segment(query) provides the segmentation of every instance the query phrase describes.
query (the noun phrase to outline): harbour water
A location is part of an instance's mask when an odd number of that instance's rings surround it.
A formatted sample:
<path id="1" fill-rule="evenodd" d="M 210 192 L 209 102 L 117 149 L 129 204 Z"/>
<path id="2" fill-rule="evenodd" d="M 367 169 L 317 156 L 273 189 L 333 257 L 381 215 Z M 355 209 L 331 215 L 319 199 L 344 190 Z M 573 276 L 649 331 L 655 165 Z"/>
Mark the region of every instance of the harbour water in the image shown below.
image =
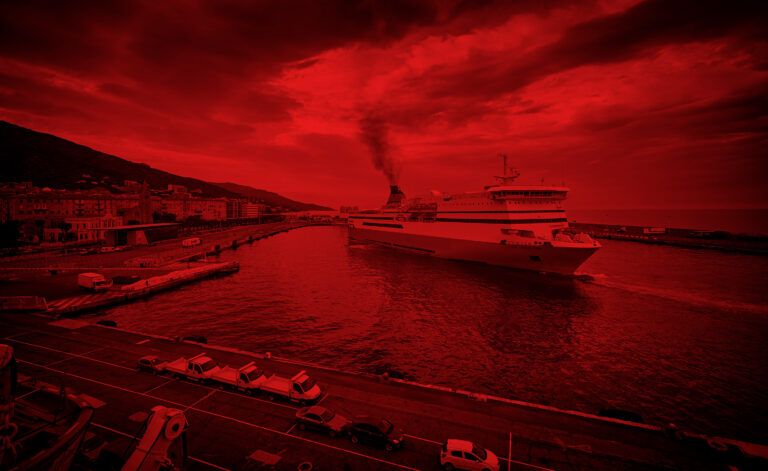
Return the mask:
<path id="1" fill-rule="evenodd" d="M 673 422 L 683 429 L 768 444 L 764 420 L 768 415 L 768 356 L 764 354 L 768 330 L 767 257 L 606 240 L 573 280 L 471 263 L 449 261 L 368 245 L 350 244 L 344 227 L 322 226 L 295 230 L 223 253 L 220 259 L 240 261 L 239 273 L 181 288 L 95 315 L 116 321 L 120 327 L 169 336 L 205 335 L 209 342 L 298 359 L 350 371 L 391 374 L 426 383 L 465 389 L 595 414 L 602 406 L 639 412 L 647 422 L 661 425 Z"/>

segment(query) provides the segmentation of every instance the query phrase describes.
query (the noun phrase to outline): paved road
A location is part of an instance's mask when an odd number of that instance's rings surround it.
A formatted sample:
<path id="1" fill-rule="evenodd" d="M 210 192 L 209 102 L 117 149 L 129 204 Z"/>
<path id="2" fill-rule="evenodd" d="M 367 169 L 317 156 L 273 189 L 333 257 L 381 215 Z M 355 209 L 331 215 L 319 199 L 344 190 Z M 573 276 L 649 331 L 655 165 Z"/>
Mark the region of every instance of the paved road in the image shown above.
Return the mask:
<path id="1" fill-rule="evenodd" d="M 393 470 L 440 470 L 438 460 L 440 444 L 450 437 L 475 441 L 499 454 L 504 470 L 668 469 L 689 470 L 727 469 L 720 462 L 725 456 L 701 446 L 702 441 L 671 440 L 654 428 L 640 428 L 519 404 L 474 401 L 460 394 L 395 383 L 282 361 L 256 359 L 265 370 L 288 376 L 306 368 L 326 392 L 319 404 L 349 415 L 362 414 L 382 415 L 406 431 L 405 448 L 391 452 L 308 431 L 299 431 L 294 425 L 295 403 L 269 401 L 190 382 L 134 371 L 136 358 L 152 353 L 169 360 L 206 351 L 220 362 L 238 367 L 254 359 L 250 356 L 108 329 L 76 320 L 55 321 L 14 315 L 0 315 L 1 340 L 15 348 L 21 375 L 55 377 L 74 390 L 94 397 L 105 403 L 96 410 L 93 428 L 109 440 L 137 434 L 140 425 L 128 420 L 128 416 L 159 404 L 184 410 L 190 424 L 188 440 L 193 469 L 231 469 L 257 449 L 282 456 L 279 469 L 294 469 L 303 461 L 313 462 L 314 469 Z"/>

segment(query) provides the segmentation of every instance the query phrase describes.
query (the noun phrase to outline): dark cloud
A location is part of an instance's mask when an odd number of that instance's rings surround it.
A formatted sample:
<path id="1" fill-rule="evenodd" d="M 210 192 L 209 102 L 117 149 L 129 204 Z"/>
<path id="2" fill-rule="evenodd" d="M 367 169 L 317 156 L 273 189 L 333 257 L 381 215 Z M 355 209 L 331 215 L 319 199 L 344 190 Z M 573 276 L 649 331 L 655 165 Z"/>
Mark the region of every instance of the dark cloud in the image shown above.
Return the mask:
<path id="1" fill-rule="evenodd" d="M 376 1 L 337 1 L 319 2 L 307 0 L 294 2 L 215 1 L 113 2 L 8 1 L 0 3 L 0 54 L 82 72 L 117 64 L 128 55 L 138 57 L 147 64 L 169 67 L 197 58 L 197 66 L 205 73 L 204 65 L 216 66 L 229 73 L 242 69 L 272 68 L 274 64 L 303 59 L 326 49 L 357 41 L 379 42 L 399 38 L 414 26 L 432 24 L 436 19 L 436 9 L 430 3 L 414 0 Z"/>
<path id="2" fill-rule="evenodd" d="M 642 52 L 670 45 L 730 36 L 767 40 L 768 20 L 765 1 L 728 2 L 683 0 L 649 0 L 622 12 L 583 22 L 568 29 L 559 40 L 519 57 L 510 57 L 506 54 L 492 53 L 476 53 L 460 68 L 436 67 L 423 77 L 415 78 L 411 85 L 422 87 L 429 95 L 437 98 L 462 96 L 474 99 L 491 99 L 517 90 L 550 75 L 581 66 L 619 62 L 634 59 Z"/>
<path id="3" fill-rule="evenodd" d="M 416 0 L 374 1 L 317 1 L 277 2 L 226 1 L 88 2 L 31 1 L 0 2 L 0 56 L 15 59 L 93 81 L 103 91 L 114 96 L 142 103 L 161 112 L 169 110 L 185 115 L 204 115 L 215 112 L 220 103 L 241 98 L 254 105 L 251 115 L 256 121 L 285 120 L 293 102 L 263 93 L 240 97 L 245 85 L 262 83 L 279 75 L 286 65 L 304 61 L 326 50 L 360 42 L 383 44 L 401 37 L 414 27 L 432 24 L 436 21 L 437 10 L 432 4 Z"/>
<path id="4" fill-rule="evenodd" d="M 274 122 L 291 120 L 291 111 L 301 107 L 300 103 L 289 97 L 276 93 L 272 93 L 252 91 L 233 98 L 232 102 L 228 104 L 228 109 L 227 113 L 236 120 L 240 120 L 251 123 Z"/>
<path id="5" fill-rule="evenodd" d="M 97 1 L 62 2 L 54 0 L 48 1 L 6 1 L 0 2 L 0 52 L 2 56 L 74 71 L 82 74 L 104 69 L 115 61 L 115 42 L 130 24 L 135 13 L 133 2 L 116 0 L 107 2 Z"/>
<path id="6" fill-rule="evenodd" d="M 649 0 L 606 16 L 604 1 L 504 1 L 422 0 L 296 1 L 169 0 L 157 2 L 0 0 L 0 117 L 124 156 L 171 166 L 170 170 L 206 178 L 212 173 L 247 184 L 295 186 L 298 174 L 306 191 L 336 191 L 381 183 L 368 158 L 396 179 L 398 168 L 391 161 L 390 136 L 408 170 L 402 184 L 413 184 L 421 174 L 428 189 L 450 181 L 459 192 L 484 183 L 486 157 L 504 151 L 517 156 L 523 165 L 558 168 L 573 160 L 584 176 L 590 168 L 580 163 L 603 159 L 605 174 L 591 180 L 602 192 L 602 180 L 639 181 L 649 189 L 669 170 L 671 180 L 688 178 L 691 165 L 718 161 L 732 182 L 760 167 L 766 148 L 768 97 L 763 70 L 768 70 L 765 1 L 720 2 L 683 0 Z M 710 195 L 716 180 L 700 191 L 691 188 L 691 194 Z"/>
<path id="7" fill-rule="evenodd" d="M 54 117 L 67 116 L 79 119 L 89 119 L 93 116 L 87 110 L 97 108 L 101 103 L 90 94 L 71 89 L 57 87 L 48 83 L 32 79 L 19 77 L 0 73 L 0 109 L 19 109 L 26 113 L 43 117 Z M 51 96 L 56 96 L 55 100 L 51 100 Z"/>

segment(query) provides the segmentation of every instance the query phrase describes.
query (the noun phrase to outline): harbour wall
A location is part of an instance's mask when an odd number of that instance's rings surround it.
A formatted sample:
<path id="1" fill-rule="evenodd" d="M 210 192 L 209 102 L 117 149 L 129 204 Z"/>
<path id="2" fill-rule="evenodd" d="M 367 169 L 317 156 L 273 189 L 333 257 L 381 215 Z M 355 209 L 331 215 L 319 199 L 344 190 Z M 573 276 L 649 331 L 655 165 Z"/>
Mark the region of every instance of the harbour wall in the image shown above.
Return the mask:
<path id="1" fill-rule="evenodd" d="M 677 246 L 686 248 L 709 249 L 764 255 L 768 255 L 768 237 L 734 234 L 724 231 L 707 231 L 679 228 L 615 225 L 604 224 L 571 222 L 569 227 L 578 232 L 584 232 L 595 238 Z"/>

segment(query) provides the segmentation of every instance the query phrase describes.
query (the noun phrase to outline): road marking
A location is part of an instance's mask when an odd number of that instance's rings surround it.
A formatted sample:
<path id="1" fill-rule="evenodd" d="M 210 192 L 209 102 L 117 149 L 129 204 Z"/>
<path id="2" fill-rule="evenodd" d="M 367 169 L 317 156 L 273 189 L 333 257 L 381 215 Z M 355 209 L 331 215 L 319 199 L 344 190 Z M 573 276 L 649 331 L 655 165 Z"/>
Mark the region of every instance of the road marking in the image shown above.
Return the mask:
<path id="1" fill-rule="evenodd" d="M 200 403 L 211 396 L 219 390 L 214 389 L 204 396 L 189 406 L 185 409 L 184 408 L 184 412 L 188 411 L 188 410 L 193 408 Z"/>
<path id="2" fill-rule="evenodd" d="M 165 382 L 146 391 L 144 392 L 147 393 L 148 393 L 155 390 L 160 388 L 170 383 L 177 381 L 176 379 L 171 379 Z"/>
<path id="3" fill-rule="evenodd" d="M 136 342 L 136 345 L 140 345 L 148 342 L 152 339 L 147 338 L 147 339 L 142 340 L 138 342 Z"/>
<path id="4" fill-rule="evenodd" d="M 73 357 L 69 356 L 71 357 L 69 357 L 59 360 L 50 363 L 46 366 L 51 366 L 60 364 L 67 361 L 71 360 Z"/>
<path id="5" fill-rule="evenodd" d="M 31 332 L 21 332 L 14 335 L 7 337 L 5 337 L 5 340 L 11 340 L 20 336 L 29 334 Z"/>
<path id="6" fill-rule="evenodd" d="M 421 471 L 415 468 L 385 460 L 346 449 L 327 444 L 296 435 L 290 435 L 284 432 L 259 425 L 213 412 L 189 406 L 188 409 L 251 427 L 274 433 L 279 435 L 314 444 L 323 447 L 375 461 L 411 471 Z M 25 363 L 40 368 L 76 378 L 129 393 L 138 395 L 177 406 L 182 409 L 188 408 L 186 405 L 158 397 L 125 388 L 89 378 L 48 367 L 28 361 L 16 358 L 18 363 Z"/>
<path id="7" fill-rule="evenodd" d="M 508 459 L 507 457 L 508 465 L 508 471 L 512 471 L 511 468 L 512 465 L 511 460 L 511 453 L 512 439 L 512 435 L 510 431 L 509 433 L 508 452 Z"/>
<path id="8" fill-rule="evenodd" d="M 407 437 L 418 440 L 433 444 L 440 446 L 444 445 L 443 444 L 442 442 L 432 441 L 434 440 L 427 439 L 412 435 L 406 434 L 402 434 L 406 437 Z"/>
<path id="9" fill-rule="evenodd" d="M 116 430 L 106 426 L 91 422 L 91 425 L 100 428 L 135 440 L 140 438 L 139 437 L 123 432 Z M 227 468 L 222 467 L 206 461 L 191 456 L 187 456 L 188 459 L 199 462 L 206 465 L 219 470 L 226 471 L 232 471 Z"/>
<path id="10" fill-rule="evenodd" d="M 295 423 L 284 433 L 289 434 L 290 434 L 291 431 L 296 427 L 296 423 Z"/>
<path id="11" fill-rule="evenodd" d="M 318 405 L 329 396 L 329 393 L 326 392 L 325 395 L 318 400 L 315 405 Z"/>
<path id="12" fill-rule="evenodd" d="M 227 468 L 222 467 L 209 462 L 201 459 L 189 456 L 188 455 L 188 459 L 199 462 L 200 463 L 214 468 L 219 470 L 226 471 L 232 471 Z"/>
<path id="13" fill-rule="evenodd" d="M 501 460 L 510 462 L 509 466 L 511 467 L 511 463 L 513 463 L 532 468 L 544 471 L 555 471 L 554 469 L 542 467 L 528 463 L 512 460 L 508 460 L 504 458 L 501 458 Z"/>
<path id="14" fill-rule="evenodd" d="M 135 371 L 135 369 L 112 363 L 99 360 L 79 354 L 77 354 L 61 350 L 25 342 L 19 340 L 11 339 L 6 338 L 6 340 L 34 347 L 52 351 L 69 355 L 80 358 L 85 359 L 104 364 L 112 366 L 131 371 Z M 101 348 L 107 348 L 106 346 Z"/>
<path id="15" fill-rule="evenodd" d="M 258 398 L 245 394 L 224 390 L 220 390 L 221 393 L 232 395 L 239 397 L 244 397 L 254 401 L 270 404 L 276 406 L 293 410 L 298 410 L 299 408 L 294 406 L 278 403 L 280 402 L 266 400 Z M 210 388 L 212 387 L 198 384 L 190 383 L 196 386 L 204 388 Z"/>

